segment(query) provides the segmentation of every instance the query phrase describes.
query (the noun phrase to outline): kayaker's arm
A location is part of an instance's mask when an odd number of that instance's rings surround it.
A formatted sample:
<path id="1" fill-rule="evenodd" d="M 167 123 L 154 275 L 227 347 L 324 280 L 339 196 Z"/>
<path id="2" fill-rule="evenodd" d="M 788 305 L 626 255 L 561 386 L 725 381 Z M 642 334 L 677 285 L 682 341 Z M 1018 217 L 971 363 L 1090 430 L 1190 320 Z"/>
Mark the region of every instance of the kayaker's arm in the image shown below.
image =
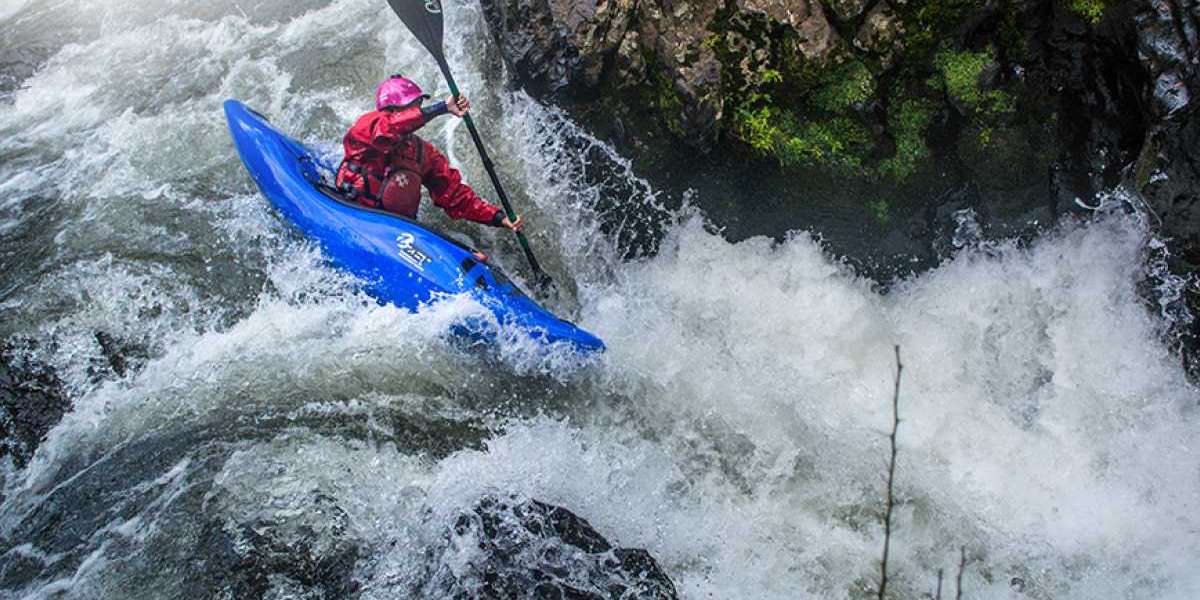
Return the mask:
<path id="1" fill-rule="evenodd" d="M 437 117 L 446 114 L 452 114 L 460 118 L 470 110 L 470 102 L 465 96 L 461 96 L 456 100 L 452 97 L 447 98 L 422 107 L 421 111 L 425 124 Z"/>
<path id="2" fill-rule="evenodd" d="M 479 197 L 473 190 L 462 181 L 460 172 L 451 166 L 446 158 L 431 144 L 423 141 L 426 159 L 422 181 L 429 191 L 434 204 L 445 211 L 452 219 L 463 219 L 494 226 L 501 226 L 507 220 L 502 210 Z"/>
<path id="3" fill-rule="evenodd" d="M 375 126 L 372 137 L 372 144 L 382 147 L 389 146 L 401 136 L 415 132 L 435 118 L 445 114 L 452 114 L 461 118 L 470 108 L 470 101 L 464 96 L 460 96 L 457 100 L 452 97 L 424 106 L 414 105 L 397 109 L 387 109 L 382 111 L 384 118 L 379 120 Z"/>
<path id="4" fill-rule="evenodd" d="M 376 121 L 373 127 L 371 139 L 373 144 L 382 148 L 391 146 L 399 137 L 415 132 L 426 124 L 427 120 L 421 107 L 414 105 L 408 107 L 382 111 L 383 118 Z"/>
<path id="5" fill-rule="evenodd" d="M 447 102 L 443 100 L 421 107 L 421 112 L 425 122 L 427 123 L 438 116 L 449 113 Z"/>

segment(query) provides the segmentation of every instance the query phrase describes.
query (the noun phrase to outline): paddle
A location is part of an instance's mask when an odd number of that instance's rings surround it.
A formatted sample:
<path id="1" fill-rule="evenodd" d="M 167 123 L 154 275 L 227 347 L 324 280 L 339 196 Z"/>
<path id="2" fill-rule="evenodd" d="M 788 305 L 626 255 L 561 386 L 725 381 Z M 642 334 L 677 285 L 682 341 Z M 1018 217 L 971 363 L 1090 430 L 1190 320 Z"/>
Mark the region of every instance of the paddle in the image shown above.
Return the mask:
<path id="1" fill-rule="evenodd" d="M 390 6 L 406 26 L 428 51 L 432 54 L 445 78 L 453 97 L 458 98 L 460 94 L 443 52 L 443 24 L 441 0 L 388 0 Z M 517 217 L 495 171 L 494 165 L 487 152 L 469 112 L 463 117 L 472 139 L 509 220 L 515 221 Z M 517 238 L 534 273 L 536 283 L 544 292 L 553 288 L 553 281 L 541 268 L 530 247 L 528 240 L 522 232 L 516 232 Z"/>

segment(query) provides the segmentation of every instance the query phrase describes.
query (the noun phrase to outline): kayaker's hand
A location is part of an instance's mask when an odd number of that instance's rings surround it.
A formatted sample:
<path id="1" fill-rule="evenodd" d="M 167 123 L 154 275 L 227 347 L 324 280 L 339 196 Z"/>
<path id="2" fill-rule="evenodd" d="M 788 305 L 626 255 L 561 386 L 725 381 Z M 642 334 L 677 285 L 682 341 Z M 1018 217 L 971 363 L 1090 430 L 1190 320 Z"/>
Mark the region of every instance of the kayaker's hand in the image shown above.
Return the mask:
<path id="1" fill-rule="evenodd" d="M 456 98 L 452 96 L 446 99 L 447 109 L 449 113 L 460 118 L 462 118 L 470 109 L 470 103 L 468 99 L 465 95 L 461 95 Z"/>
<path id="2" fill-rule="evenodd" d="M 501 226 L 509 229 L 514 232 L 521 232 L 524 226 L 524 217 L 519 215 L 515 221 L 511 221 L 506 216 L 501 222 Z"/>

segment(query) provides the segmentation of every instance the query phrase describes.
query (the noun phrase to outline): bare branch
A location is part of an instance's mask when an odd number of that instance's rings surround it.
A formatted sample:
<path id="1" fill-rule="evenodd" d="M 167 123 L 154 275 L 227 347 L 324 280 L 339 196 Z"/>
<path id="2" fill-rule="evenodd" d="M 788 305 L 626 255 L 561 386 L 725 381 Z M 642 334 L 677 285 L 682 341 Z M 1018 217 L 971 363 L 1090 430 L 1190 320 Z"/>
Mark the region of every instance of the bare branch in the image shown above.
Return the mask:
<path id="1" fill-rule="evenodd" d="M 943 569 L 939 569 L 937 575 L 937 583 L 936 592 L 934 598 L 936 600 L 941 600 L 942 593 L 943 575 Z"/>
<path id="2" fill-rule="evenodd" d="M 878 593 L 878 600 L 884 600 L 888 581 L 888 573 L 887 568 L 890 548 L 891 524 L 894 502 L 893 488 L 897 451 L 897 431 L 900 422 L 898 412 L 899 395 L 901 376 L 903 367 L 900 356 L 900 348 L 897 344 L 894 348 L 896 360 L 896 371 L 892 406 L 893 410 L 893 421 L 890 437 L 890 458 L 887 475 L 886 502 L 884 519 L 885 533 L 881 564 L 881 578 Z"/>
<path id="3" fill-rule="evenodd" d="M 956 587 L 956 600 L 961 600 L 963 591 L 962 582 L 963 576 L 965 569 L 966 563 L 965 546 L 960 546 L 960 562 L 958 568 Z"/>

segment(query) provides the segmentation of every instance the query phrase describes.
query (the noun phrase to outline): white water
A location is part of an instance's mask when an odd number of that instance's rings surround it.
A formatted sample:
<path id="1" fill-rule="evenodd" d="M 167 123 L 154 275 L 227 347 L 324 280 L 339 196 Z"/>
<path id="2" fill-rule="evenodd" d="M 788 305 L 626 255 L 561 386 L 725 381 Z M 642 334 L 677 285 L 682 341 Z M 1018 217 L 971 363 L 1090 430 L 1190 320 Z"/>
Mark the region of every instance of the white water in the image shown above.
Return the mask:
<path id="1" fill-rule="evenodd" d="M 187 524 L 201 520 L 187 494 L 202 494 L 203 517 L 230 524 L 302 506 L 315 490 L 333 498 L 372 557 L 356 566 L 365 598 L 398 597 L 414 586 L 412 565 L 453 515 L 489 491 L 514 492 L 570 508 L 616 544 L 649 549 L 687 598 L 860 598 L 870 595 L 877 571 L 894 343 L 903 353 L 897 524 L 893 547 L 894 597 L 915 598 L 932 589 L 938 568 L 953 574 L 961 545 L 970 557 L 963 582 L 969 598 L 1200 598 L 1200 461 L 1197 395 L 1163 341 L 1169 322 L 1148 310 L 1135 288 L 1147 274 L 1147 232 L 1134 218 L 1113 215 L 1047 235 L 1026 249 L 1009 244 L 979 246 L 881 296 L 802 232 L 779 244 L 757 238 L 733 245 L 704 229 L 701 215 L 680 211 L 657 257 L 623 263 L 592 208 L 600 194 L 624 189 L 630 204 L 656 204 L 655 192 L 629 172 L 618 155 L 521 93 L 475 93 L 474 100 L 520 206 L 528 207 L 538 248 L 549 268 L 577 288 L 562 304 L 611 347 L 599 364 L 577 367 L 568 355 L 539 356 L 514 336 L 495 357 L 463 351 L 445 333 L 451 322 L 478 309 L 457 301 L 414 314 L 369 303 L 280 222 L 251 187 L 227 139 L 219 102 L 240 97 L 304 139 L 330 143 L 367 104 L 374 81 L 397 68 L 428 83 L 436 74 L 382 3 L 348 0 L 308 11 L 224 3 L 201 10 L 162 4 L 42 3 L 0 9 L 4 33 L 54 23 L 67 11 L 95 15 L 106 24 L 59 48 L 0 112 L 0 235 L 4 235 L 6 284 L 22 286 L 3 300 L 4 332 L 54 341 L 36 352 L 58 368 L 77 400 L 25 470 L 7 469 L 0 524 L 6 562 L 36 556 L 43 573 L 4 590 L 5 596 L 132 597 L 184 592 L 190 583 L 143 564 L 147 558 L 190 550 Z M 80 542 L 63 546 L 46 536 L 16 540 L 42 504 L 108 471 L 117 479 Z M 409 447 L 402 424 L 418 416 L 462 427 L 489 426 L 482 450 L 451 445 L 449 455 Z M 148 363 L 129 378 L 95 378 L 97 329 L 148 348 Z M 425 218 L 475 239 L 512 272 L 520 269 L 519 253 L 507 238 L 427 212 Z M 450 53 L 466 90 L 500 89 L 501 77 L 481 53 Z M 482 189 L 486 185 L 463 132 L 446 119 L 431 131 Z M 487 39 L 474 7 L 454 6 L 449 38 Z M 610 163 L 606 182 L 584 180 L 586 161 Z M 145 464 L 123 456 L 146 443 L 156 456 Z"/>

